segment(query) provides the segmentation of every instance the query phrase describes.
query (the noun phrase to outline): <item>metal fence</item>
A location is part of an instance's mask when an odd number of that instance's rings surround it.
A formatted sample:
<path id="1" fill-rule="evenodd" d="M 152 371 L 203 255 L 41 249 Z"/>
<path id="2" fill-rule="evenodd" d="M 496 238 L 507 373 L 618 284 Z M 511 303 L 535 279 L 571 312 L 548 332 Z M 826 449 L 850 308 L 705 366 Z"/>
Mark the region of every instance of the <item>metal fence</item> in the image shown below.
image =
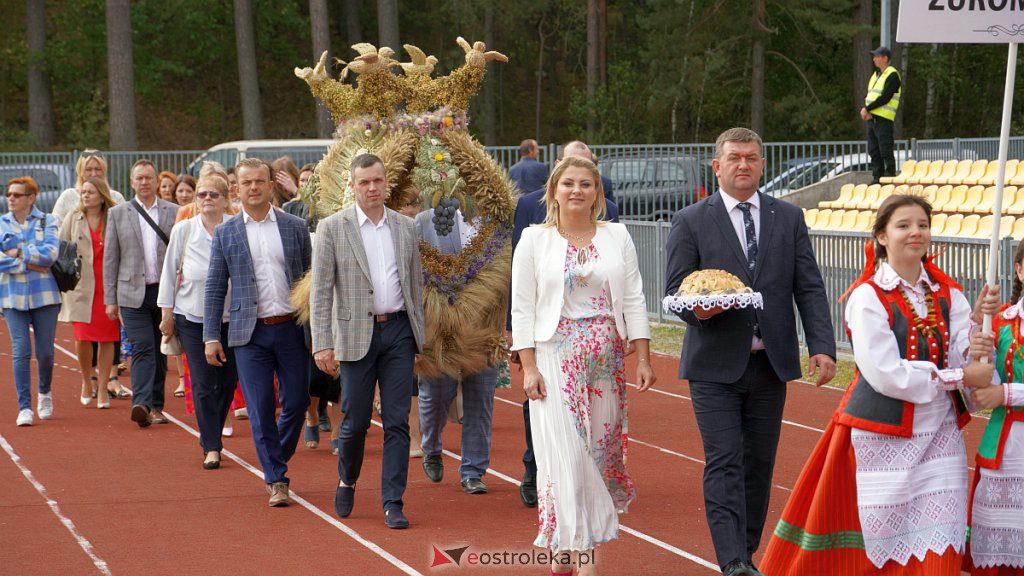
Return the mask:
<path id="1" fill-rule="evenodd" d="M 811 230 L 810 238 L 824 281 L 837 343 L 840 348 L 849 349 L 850 344 L 842 318 L 845 304 L 837 301 L 847 287 L 861 274 L 864 264 L 864 245 L 870 234 L 862 233 Z M 665 288 L 666 245 L 671 224 L 666 222 L 625 221 L 636 246 L 648 313 L 652 320 L 660 322 L 676 322 L 678 317 L 664 312 L 662 304 Z M 936 264 L 963 285 L 966 297 L 972 304 L 984 283 L 988 262 L 989 241 L 981 239 L 933 238 L 932 249 L 937 255 Z M 1018 242 L 1007 236 L 1001 241 L 998 280 L 1003 298 L 1010 294 L 1013 268 L 1012 258 Z"/>

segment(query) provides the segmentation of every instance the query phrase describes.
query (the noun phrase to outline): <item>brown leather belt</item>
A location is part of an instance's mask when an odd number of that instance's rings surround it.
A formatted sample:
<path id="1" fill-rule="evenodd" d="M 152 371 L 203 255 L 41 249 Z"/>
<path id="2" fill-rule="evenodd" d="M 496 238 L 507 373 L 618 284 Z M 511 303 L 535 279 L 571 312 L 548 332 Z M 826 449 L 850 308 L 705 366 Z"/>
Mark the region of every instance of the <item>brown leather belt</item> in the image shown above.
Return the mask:
<path id="1" fill-rule="evenodd" d="M 390 313 L 382 314 L 378 314 L 373 316 L 374 322 L 379 323 L 383 323 L 403 317 L 407 316 L 407 311 L 403 310 L 398 311 Z"/>
<path id="2" fill-rule="evenodd" d="M 294 320 L 294 316 L 289 314 L 290 315 L 283 315 L 266 317 L 257 319 L 262 323 L 268 325 L 276 325 L 285 323 Z"/>

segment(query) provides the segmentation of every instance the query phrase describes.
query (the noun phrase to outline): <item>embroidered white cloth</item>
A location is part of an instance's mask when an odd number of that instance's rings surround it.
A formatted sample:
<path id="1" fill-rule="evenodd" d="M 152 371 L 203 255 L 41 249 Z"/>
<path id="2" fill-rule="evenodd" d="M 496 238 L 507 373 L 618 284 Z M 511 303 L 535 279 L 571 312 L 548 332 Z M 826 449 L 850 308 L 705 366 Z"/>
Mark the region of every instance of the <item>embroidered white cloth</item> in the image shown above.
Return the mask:
<path id="1" fill-rule="evenodd" d="M 968 484 L 965 444 L 956 423 L 955 409 L 946 388 L 960 377 L 971 326 L 970 317 L 971 308 L 960 291 L 951 290 L 948 365 L 939 367 L 928 361 L 913 361 L 900 358 L 897 341 L 888 324 L 888 314 L 872 288 L 864 284 L 851 293 L 846 309 L 856 364 L 867 382 L 877 391 L 888 396 L 915 403 L 912 438 L 903 438 L 852 428 L 851 439 L 855 453 L 858 507 L 866 553 L 870 561 L 879 568 L 891 559 L 904 566 L 912 556 L 922 560 L 930 550 L 941 556 L 950 546 L 961 553 L 966 541 Z M 920 279 L 912 284 L 900 278 L 888 264 L 882 264 L 873 279 L 884 290 L 902 289 L 920 317 L 926 315 L 926 292 L 940 289 L 922 269 Z"/>
<path id="2" fill-rule="evenodd" d="M 720 306 L 725 309 L 736 308 L 744 308 L 750 306 L 759 309 L 763 309 L 763 298 L 761 293 L 757 292 L 752 293 L 692 295 L 682 296 L 674 295 L 663 298 L 663 306 L 665 311 L 671 313 L 686 310 L 692 310 L 698 307 L 707 310 Z"/>

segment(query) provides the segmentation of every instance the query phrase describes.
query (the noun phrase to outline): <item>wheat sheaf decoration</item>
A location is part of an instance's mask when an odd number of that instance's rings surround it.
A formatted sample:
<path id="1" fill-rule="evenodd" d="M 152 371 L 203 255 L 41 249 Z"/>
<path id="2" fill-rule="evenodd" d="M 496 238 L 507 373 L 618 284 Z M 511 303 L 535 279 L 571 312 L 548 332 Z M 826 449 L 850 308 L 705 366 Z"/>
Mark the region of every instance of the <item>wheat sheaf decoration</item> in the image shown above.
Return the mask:
<path id="1" fill-rule="evenodd" d="M 419 197 L 424 209 L 436 209 L 433 225 L 439 237 L 453 233 L 455 209 L 478 224 L 477 233 L 460 253 L 446 254 L 424 242 L 419 243 L 424 273 L 425 350 L 416 372 L 427 377 L 478 372 L 503 361 L 508 353 L 504 334 L 511 267 L 511 234 L 516 195 L 505 171 L 469 133 L 467 108 L 484 77 L 487 61 L 508 62 L 504 55 L 487 49 L 482 41 L 471 44 L 461 37 L 456 40 L 465 53 L 465 63 L 444 77 L 432 76 L 438 59 L 409 44 L 404 46 L 411 62 L 399 62 L 393 49 L 360 43 L 352 47 L 359 55 L 345 65 L 337 79 L 329 76 L 325 52 L 313 68 L 295 68 L 295 75 L 307 83 L 312 93 L 330 112 L 336 124 L 335 141 L 315 170 L 314 185 L 302 198 L 310 204 L 310 214 L 322 219 L 352 204 L 355 200 L 348 186 L 350 161 L 361 153 L 374 153 L 384 161 L 388 182 L 386 205 L 395 210 Z M 297 308 L 308 308 L 308 282 L 298 282 L 292 299 Z M 350 73 L 359 78 L 356 85 L 344 82 Z"/>

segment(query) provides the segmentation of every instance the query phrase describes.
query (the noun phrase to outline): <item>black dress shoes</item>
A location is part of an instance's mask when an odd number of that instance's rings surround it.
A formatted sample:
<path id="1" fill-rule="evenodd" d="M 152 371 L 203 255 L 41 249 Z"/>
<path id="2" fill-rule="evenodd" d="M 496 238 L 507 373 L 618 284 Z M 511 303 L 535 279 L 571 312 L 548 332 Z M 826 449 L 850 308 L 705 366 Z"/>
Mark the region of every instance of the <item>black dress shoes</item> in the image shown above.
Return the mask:
<path id="1" fill-rule="evenodd" d="M 409 527 L 409 522 L 400 507 L 392 507 L 385 510 L 385 523 L 389 529 L 404 529 Z"/>
<path id="2" fill-rule="evenodd" d="M 426 455 L 423 460 L 422 465 L 426 476 L 433 482 L 437 483 L 442 481 L 443 475 L 443 463 L 440 455 Z"/>
<path id="3" fill-rule="evenodd" d="M 534 508 L 537 506 L 537 498 L 536 479 L 534 474 L 525 473 L 522 479 L 520 489 L 520 495 L 522 503 L 527 507 Z"/>
<path id="4" fill-rule="evenodd" d="M 463 491 L 469 494 L 484 494 L 488 492 L 487 485 L 479 478 L 472 477 L 461 480 L 461 486 Z"/>
<path id="5" fill-rule="evenodd" d="M 350 514 L 354 505 L 354 496 L 355 488 L 339 486 L 336 489 L 336 493 L 334 501 L 334 506 L 336 514 L 341 518 L 347 518 Z"/>
<path id="6" fill-rule="evenodd" d="M 150 417 L 150 408 L 144 405 L 137 404 L 132 407 L 130 415 L 132 421 L 136 422 L 141 429 L 151 425 Z"/>
<path id="7" fill-rule="evenodd" d="M 734 560 L 726 565 L 722 570 L 723 576 L 763 576 L 761 573 L 754 570 L 752 566 L 741 560 Z"/>

